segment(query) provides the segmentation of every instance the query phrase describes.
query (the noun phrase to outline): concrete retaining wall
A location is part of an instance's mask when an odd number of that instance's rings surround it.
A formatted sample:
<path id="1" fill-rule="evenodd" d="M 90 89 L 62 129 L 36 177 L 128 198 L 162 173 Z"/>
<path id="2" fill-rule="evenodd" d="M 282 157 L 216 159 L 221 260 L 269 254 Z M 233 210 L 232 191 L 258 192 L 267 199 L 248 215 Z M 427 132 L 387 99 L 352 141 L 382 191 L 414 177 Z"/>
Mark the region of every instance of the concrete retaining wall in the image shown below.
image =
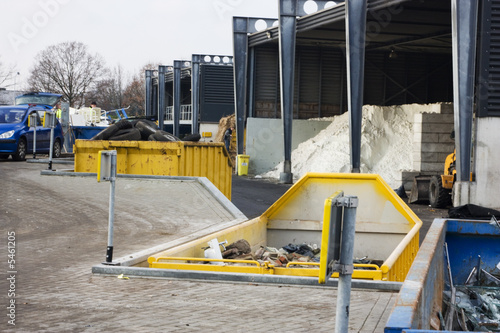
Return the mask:
<path id="1" fill-rule="evenodd" d="M 454 147 L 454 140 L 449 137 L 454 128 L 454 123 L 453 106 L 450 102 L 446 104 L 435 104 L 432 113 L 419 113 L 414 115 L 414 119 L 413 130 L 414 134 L 413 145 L 413 167 L 414 171 L 424 174 L 442 174 L 444 170 L 444 163 L 447 155 L 453 153 Z"/>
<path id="2" fill-rule="evenodd" d="M 475 175 L 475 182 L 458 182 L 454 188 L 454 206 L 471 203 L 490 208 L 500 210 L 500 144 L 499 146 L 500 138 L 500 118 L 496 117 L 488 117 L 484 118 L 477 118 L 476 123 L 475 152 L 474 165 L 472 169 Z"/>
<path id="3" fill-rule="evenodd" d="M 283 142 L 283 128 L 281 119 L 259 118 L 247 118 L 247 125 L 246 148 L 246 154 L 250 156 L 248 174 L 258 174 L 266 172 L 273 168 L 284 159 Z M 322 130 L 332 123 L 329 121 L 307 120 L 294 120 L 292 130 L 292 150 L 296 148 L 301 143 L 315 136 Z"/>

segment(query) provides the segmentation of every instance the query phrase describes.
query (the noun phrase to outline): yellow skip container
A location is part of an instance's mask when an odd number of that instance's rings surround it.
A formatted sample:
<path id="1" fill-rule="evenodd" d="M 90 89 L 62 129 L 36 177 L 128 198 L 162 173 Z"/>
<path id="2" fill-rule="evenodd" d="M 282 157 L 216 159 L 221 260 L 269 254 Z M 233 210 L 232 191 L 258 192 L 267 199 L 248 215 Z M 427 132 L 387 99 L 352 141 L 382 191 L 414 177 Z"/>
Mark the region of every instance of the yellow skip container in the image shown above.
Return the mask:
<path id="1" fill-rule="evenodd" d="M 204 249 L 213 238 L 231 243 L 243 238 L 249 242 L 254 253 L 260 246 L 282 247 L 290 243 L 297 244 L 308 243 L 321 244 L 325 200 L 340 189 L 344 194 L 357 196 L 359 200 L 356 215 L 356 229 L 354 249 L 354 258 L 368 257 L 381 262 L 380 265 L 354 264 L 353 278 L 392 281 L 404 281 L 410 267 L 419 249 L 419 232 L 422 222 L 380 176 L 373 174 L 341 174 L 307 173 L 265 212 L 259 217 L 201 237 L 152 255 L 148 259 L 149 267 L 179 270 L 194 270 L 220 272 L 229 272 L 319 277 L 319 263 L 289 263 L 285 268 L 250 260 L 235 263 L 230 260 L 220 259 L 227 265 L 207 264 L 209 260 L 204 258 Z"/>
<path id="2" fill-rule="evenodd" d="M 231 199 L 232 173 L 232 164 L 223 143 L 184 142 L 128 141 L 84 140 L 75 140 L 74 151 L 75 156 L 74 171 L 96 173 L 99 150 L 117 150 L 117 174 L 177 176 L 206 177 L 229 199 Z"/>

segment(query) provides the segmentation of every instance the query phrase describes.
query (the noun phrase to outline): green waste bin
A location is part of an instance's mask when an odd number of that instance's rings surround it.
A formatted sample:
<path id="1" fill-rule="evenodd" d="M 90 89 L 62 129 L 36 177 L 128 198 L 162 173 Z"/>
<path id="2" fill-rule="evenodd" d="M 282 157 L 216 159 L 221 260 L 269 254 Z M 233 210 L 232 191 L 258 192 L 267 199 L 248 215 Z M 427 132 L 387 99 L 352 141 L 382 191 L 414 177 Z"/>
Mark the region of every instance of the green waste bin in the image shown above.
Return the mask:
<path id="1" fill-rule="evenodd" d="M 237 155 L 237 160 L 238 160 L 237 164 L 238 168 L 238 176 L 248 175 L 248 170 L 249 156 L 247 155 Z"/>

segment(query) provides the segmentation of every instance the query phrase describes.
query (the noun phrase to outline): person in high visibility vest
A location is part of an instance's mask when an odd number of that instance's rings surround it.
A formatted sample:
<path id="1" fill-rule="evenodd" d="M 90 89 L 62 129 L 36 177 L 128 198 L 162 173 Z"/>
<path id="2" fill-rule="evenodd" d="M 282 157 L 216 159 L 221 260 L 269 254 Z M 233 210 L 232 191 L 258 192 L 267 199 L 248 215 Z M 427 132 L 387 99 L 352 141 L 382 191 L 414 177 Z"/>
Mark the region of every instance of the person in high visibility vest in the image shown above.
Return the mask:
<path id="1" fill-rule="evenodd" d="M 55 107 L 56 113 L 56 117 L 60 120 L 62 116 L 62 111 L 60 107 L 60 103 L 57 103 Z"/>

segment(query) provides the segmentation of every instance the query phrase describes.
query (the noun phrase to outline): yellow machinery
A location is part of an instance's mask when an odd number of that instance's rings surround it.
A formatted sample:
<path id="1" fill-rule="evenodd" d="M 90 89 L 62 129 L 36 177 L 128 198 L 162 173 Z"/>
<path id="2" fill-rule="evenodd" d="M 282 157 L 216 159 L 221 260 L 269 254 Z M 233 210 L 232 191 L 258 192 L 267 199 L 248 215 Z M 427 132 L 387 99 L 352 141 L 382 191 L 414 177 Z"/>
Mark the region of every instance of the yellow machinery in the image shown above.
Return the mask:
<path id="1" fill-rule="evenodd" d="M 429 187 L 429 200 L 431 207 L 438 208 L 444 208 L 452 204 L 451 192 L 456 178 L 456 149 L 453 153 L 448 155 L 445 160 L 444 174 L 436 176 L 432 176 L 430 180 Z"/>

